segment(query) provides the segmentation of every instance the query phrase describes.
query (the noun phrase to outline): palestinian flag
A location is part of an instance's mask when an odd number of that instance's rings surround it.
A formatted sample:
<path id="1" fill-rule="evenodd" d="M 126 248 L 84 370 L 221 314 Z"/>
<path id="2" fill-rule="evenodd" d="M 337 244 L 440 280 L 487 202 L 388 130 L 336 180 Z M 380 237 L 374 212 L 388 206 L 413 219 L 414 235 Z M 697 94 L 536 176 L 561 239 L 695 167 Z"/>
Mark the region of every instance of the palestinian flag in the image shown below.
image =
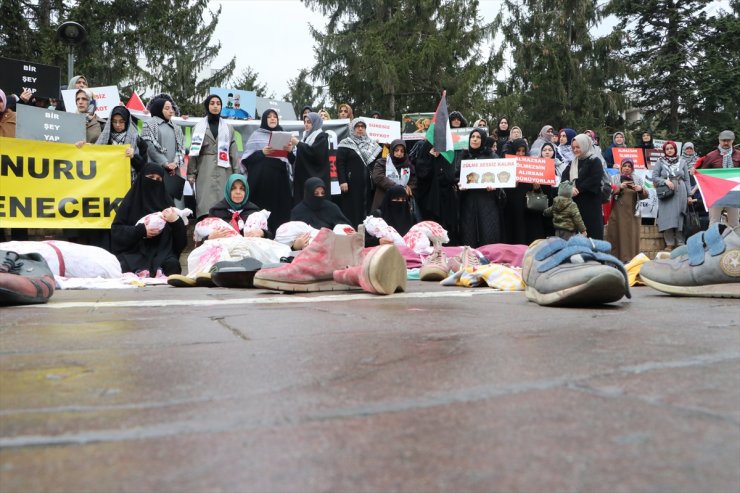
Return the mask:
<path id="1" fill-rule="evenodd" d="M 434 115 L 432 122 L 426 134 L 426 138 L 434 147 L 438 151 L 442 154 L 449 163 L 452 163 L 454 158 L 454 143 L 449 120 L 449 115 L 446 100 L 446 91 L 443 91 L 441 100 Z"/>
<path id="2" fill-rule="evenodd" d="M 697 169 L 695 177 L 707 209 L 711 207 L 725 207 L 740 208 L 740 168 L 711 168 L 707 169 Z"/>
<path id="3" fill-rule="evenodd" d="M 131 97 L 125 107 L 130 110 L 141 111 L 145 111 L 145 107 L 142 101 L 136 91 L 134 91 Z"/>

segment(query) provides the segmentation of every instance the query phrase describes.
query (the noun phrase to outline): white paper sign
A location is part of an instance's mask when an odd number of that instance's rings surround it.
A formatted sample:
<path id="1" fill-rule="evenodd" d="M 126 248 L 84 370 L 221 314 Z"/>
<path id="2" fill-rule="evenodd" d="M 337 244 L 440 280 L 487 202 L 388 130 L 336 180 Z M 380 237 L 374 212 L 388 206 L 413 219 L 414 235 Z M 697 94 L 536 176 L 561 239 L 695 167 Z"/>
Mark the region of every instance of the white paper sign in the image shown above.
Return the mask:
<path id="1" fill-rule="evenodd" d="M 113 108 L 121 103 L 119 92 L 116 86 L 104 86 L 106 87 L 87 88 L 94 93 L 96 105 L 96 114 L 99 118 L 106 119 L 108 118 Z M 67 113 L 77 113 L 77 109 L 75 101 L 75 96 L 78 89 L 62 90 L 62 95 Z"/>
<path id="2" fill-rule="evenodd" d="M 516 171 L 517 163 L 516 159 L 507 158 L 506 159 L 461 160 L 460 182 L 460 186 L 469 189 L 485 189 L 489 186 L 495 188 L 514 188 L 516 185 Z"/>
<path id="3" fill-rule="evenodd" d="M 371 139 L 383 144 L 389 144 L 394 140 L 401 138 L 401 129 L 400 122 L 387 120 L 375 119 L 364 117 L 359 118 L 366 124 L 366 133 Z"/>

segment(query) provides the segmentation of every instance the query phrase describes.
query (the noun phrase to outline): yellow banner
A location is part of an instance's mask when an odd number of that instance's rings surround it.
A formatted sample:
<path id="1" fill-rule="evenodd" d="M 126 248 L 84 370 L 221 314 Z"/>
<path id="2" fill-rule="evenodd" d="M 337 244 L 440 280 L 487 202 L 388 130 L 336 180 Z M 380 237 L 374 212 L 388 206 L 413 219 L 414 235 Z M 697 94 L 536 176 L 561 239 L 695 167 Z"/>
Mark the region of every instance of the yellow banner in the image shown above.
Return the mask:
<path id="1" fill-rule="evenodd" d="M 0 228 L 109 228 L 117 209 L 130 187 L 130 159 L 124 156 L 125 146 L 97 145 L 86 144 L 80 150 L 75 145 L 0 137 Z"/>

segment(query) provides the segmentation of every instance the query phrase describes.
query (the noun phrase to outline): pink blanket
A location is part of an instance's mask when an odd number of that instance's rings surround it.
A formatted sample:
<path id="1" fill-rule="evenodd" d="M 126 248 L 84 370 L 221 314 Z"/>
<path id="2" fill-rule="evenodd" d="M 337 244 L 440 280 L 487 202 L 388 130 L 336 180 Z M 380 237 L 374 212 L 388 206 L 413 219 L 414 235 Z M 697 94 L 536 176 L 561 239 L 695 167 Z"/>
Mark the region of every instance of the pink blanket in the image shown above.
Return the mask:
<path id="1" fill-rule="evenodd" d="M 475 249 L 485 256 L 491 263 L 506 264 L 515 267 L 521 267 L 523 258 L 528 246 L 524 245 L 498 244 L 488 244 Z M 422 263 L 421 257 L 408 247 L 398 247 L 406 262 L 408 269 L 416 268 L 420 268 Z M 449 257 L 453 257 L 460 254 L 463 247 L 443 247 L 445 254 Z"/>

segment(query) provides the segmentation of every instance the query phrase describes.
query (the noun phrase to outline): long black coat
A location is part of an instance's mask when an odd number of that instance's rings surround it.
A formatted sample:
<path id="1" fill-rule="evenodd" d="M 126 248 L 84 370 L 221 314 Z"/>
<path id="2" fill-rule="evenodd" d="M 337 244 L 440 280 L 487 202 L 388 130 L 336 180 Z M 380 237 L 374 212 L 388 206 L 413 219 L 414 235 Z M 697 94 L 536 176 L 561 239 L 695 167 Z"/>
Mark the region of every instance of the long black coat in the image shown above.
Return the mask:
<path id="1" fill-rule="evenodd" d="M 488 191 L 483 189 L 460 190 L 460 244 L 476 248 L 483 245 L 502 242 L 502 208 L 506 195 L 503 190 Z M 467 151 L 463 151 L 460 156 L 460 160 L 479 159 L 496 159 L 497 155 L 490 152 L 482 152 L 475 156 L 471 155 Z M 459 176 L 459 165 L 457 167 Z"/>
<path id="2" fill-rule="evenodd" d="M 341 209 L 343 213 L 350 221 L 350 225 L 356 227 L 363 222 L 368 213 L 367 192 L 370 179 L 370 170 L 365 164 L 361 157 L 353 150 L 345 147 L 338 147 L 336 157 L 336 165 L 339 184 L 347 183 L 348 187 L 348 192 L 342 193 L 341 200 Z"/>
<path id="3" fill-rule="evenodd" d="M 588 237 L 595 239 L 603 239 L 604 233 L 604 228 L 602 204 L 600 195 L 602 178 L 604 171 L 601 161 L 598 157 L 594 156 L 588 158 L 579 160 L 578 171 L 578 176 L 574 184 L 580 193 L 572 200 L 577 204 L 579 211 L 586 226 Z M 571 164 L 568 164 L 562 174 L 563 179 L 569 179 Z"/>
<path id="4" fill-rule="evenodd" d="M 289 220 L 292 207 L 292 187 L 288 167 L 282 159 L 265 156 L 261 150 L 253 153 L 241 162 L 247 168 L 247 176 L 250 189 L 250 201 L 258 206 L 271 212 L 268 222 L 268 229 L 275 232 L 279 226 Z M 295 155 L 288 152 L 288 161 L 294 161 Z"/>
<path id="5" fill-rule="evenodd" d="M 441 154 L 436 158 L 429 153 L 433 146 L 428 142 L 424 142 L 419 152 L 415 165 L 417 183 L 416 199 L 424 220 L 431 220 L 437 222 L 447 230 L 453 244 L 459 235 L 459 211 L 457 185 L 457 176 L 456 167 L 450 163 Z"/>
<path id="6" fill-rule="evenodd" d="M 293 205 L 298 204 L 303 200 L 304 186 L 307 179 L 314 177 L 320 178 L 328 188 L 330 181 L 330 174 L 329 153 L 328 134 L 325 132 L 320 132 L 316 137 L 312 145 L 301 142 L 297 143 L 293 190 Z"/>

